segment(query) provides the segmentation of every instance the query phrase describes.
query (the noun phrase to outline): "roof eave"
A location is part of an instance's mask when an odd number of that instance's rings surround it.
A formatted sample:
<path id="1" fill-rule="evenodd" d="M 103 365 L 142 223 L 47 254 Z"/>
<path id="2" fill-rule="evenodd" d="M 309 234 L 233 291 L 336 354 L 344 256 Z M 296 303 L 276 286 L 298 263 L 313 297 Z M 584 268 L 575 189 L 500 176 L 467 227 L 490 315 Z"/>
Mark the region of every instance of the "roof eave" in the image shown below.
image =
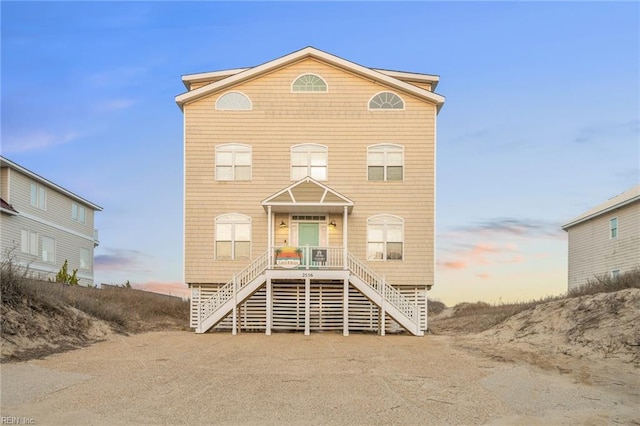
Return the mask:
<path id="1" fill-rule="evenodd" d="M 627 205 L 640 201 L 640 195 L 631 198 L 599 211 L 587 216 L 575 219 L 561 226 L 562 229 L 566 231 L 570 228 L 574 226 L 597 217 L 618 209 Z"/>

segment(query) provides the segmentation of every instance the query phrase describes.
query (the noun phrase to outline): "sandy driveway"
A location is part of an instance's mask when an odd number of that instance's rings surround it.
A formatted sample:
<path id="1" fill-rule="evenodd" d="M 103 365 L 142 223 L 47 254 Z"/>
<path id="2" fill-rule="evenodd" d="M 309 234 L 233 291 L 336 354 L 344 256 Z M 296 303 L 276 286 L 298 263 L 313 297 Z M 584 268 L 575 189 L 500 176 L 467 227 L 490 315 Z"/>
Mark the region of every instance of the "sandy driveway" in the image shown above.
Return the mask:
<path id="1" fill-rule="evenodd" d="M 145 424 L 376 424 L 596 424 L 611 423 L 640 424 L 640 379 L 626 377 L 624 384 L 614 379 L 588 383 L 572 374 L 541 370 L 524 363 L 507 363 L 461 349 L 447 335 L 426 337 L 319 334 L 277 334 L 270 336 L 259 334 L 212 334 L 198 335 L 188 332 L 157 332 L 127 337 L 120 337 L 82 349 L 52 356 L 46 359 L 1 366 L 1 396 L 3 423 L 10 417 L 14 424 L 96 425 Z"/>

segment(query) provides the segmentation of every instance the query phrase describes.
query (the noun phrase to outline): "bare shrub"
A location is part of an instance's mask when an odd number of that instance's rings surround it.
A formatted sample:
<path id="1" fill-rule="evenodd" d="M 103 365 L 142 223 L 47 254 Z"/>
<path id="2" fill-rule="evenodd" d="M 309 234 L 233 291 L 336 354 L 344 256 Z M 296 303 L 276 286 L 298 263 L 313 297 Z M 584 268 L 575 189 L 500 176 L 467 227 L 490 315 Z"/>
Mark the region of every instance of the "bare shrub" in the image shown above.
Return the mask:
<path id="1" fill-rule="evenodd" d="M 632 288 L 640 288 L 640 267 L 636 267 L 636 268 L 621 274 L 617 278 L 609 274 L 598 275 L 591 279 L 590 279 L 583 285 L 573 289 L 568 292 L 568 297 L 576 297 L 606 292 L 612 292 Z"/>

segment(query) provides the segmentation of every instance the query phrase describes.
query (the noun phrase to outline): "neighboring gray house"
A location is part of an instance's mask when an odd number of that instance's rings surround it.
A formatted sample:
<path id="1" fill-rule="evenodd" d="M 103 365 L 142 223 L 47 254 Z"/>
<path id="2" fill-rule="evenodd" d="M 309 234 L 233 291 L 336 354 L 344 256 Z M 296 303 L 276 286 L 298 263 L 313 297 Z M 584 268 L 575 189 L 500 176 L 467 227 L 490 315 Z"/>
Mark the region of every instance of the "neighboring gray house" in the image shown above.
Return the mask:
<path id="1" fill-rule="evenodd" d="M 23 167 L 3 157 L 0 157 L 0 223 L 2 256 L 11 255 L 18 265 L 27 267 L 32 276 L 44 279 L 53 278 L 67 260 L 70 274 L 73 269 L 78 269 L 77 275 L 82 285 L 93 285 L 93 268 L 94 249 L 98 244 L 98 234 L 94 227 L 94 212 L 103 211 L 101 207 L 83 198 Z"/>
<path id="2" fill-rule="evenodd" d="M 598 276 L 610 274 L 616 276 L 640 266 L 640 184 L 579 215 L 561 227 L 568 232 L 568 289 L 571 290 L 586 283 L 590 279 Z"/>

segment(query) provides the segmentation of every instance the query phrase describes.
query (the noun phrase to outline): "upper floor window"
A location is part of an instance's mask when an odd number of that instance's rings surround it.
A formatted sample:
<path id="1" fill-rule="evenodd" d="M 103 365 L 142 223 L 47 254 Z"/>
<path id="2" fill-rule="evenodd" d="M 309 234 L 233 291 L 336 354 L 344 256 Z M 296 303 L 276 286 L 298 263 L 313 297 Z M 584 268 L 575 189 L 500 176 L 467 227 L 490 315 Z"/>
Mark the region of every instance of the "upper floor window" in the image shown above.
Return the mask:
<path id="1" fill-rule="evenodd" d="M 46 262 L 55 263 L 56 247 L 56 243 L 55 239 L 46 236 L 42 236 L 42 260 Z"/>
<path id="2" fill-rule="evenodd" d="M 382 144 L 369 147 L 367 152 L 368 168 L 368 181 L 403 181 L 403 162 L 404 160 L 403 147 L 398 145 Z"/>
<path id="3" fill-rule="evenodd" d="M 306 74 L 299 77 L 293 82 L 292 87 L 292 92 L 327 92 L 327 84 L 321 77 L 314 74 Z"/>
<path id="4" fill-rule="evenodd" d="M 320 181 L 327 180 L 327 147 L 322 145 L 312 144 L 297 145 L 291 148 L 291 180 L 298 180 L 308 176 Z"/>
<path id="5" fill-rule="evenodd" d="M 216 217 L 215 235 L 215 258 L 218 260 L 227 260 L 250 259 L 251 231 L 251 217 L 240 214 L 226 214 Z"/>
<path id="6" fill-rule="evenodd" d="M 399 96 L 394 93 L 390 92 L 380 92 L 372 97 L 369 102 L 369 110 L 380 109 L 397 109 L 401 110 L 404 109 L 404 101 Z"/>
<path id="7" fill-rule="evenodd" d="M 79 205 L 75 203 L 72 203 L 72 210 L 71 214 L 72 216 L 72 220 L 83 224 L 87 222 L 86 221 L 85 207 Z"/>
<path id="8" fill-rule="evenodd" d="M 228 92 L 217 99 L 215 108 L 218 110 L 252 110 L 252 102 L 247 96 L 242 93 L 238 92 Z"/>
<path id="9" fill-rule="evenodd" d="M 614 218 L 610 219 L 610 239 L 617 239 L 618 235 L 618 218 Z"/>
<path id="10" fill-rule="evenodd" d="M 621 273 L 620 269 L 616 269 L 611 271 L 611 276 L 613 279 L 617 279 L 619 278 Z"/>
<path id="11" fill-rule="evenodd" d="M 224 144 L 216 147 L 216 180 L 221 181 L 250 181 L 252 176 L 251 170 L 252 166 L 252 151 L 251 146 L 239 144 Z"/>
<path id="12" fill-rule="evenodd" d="M 404 222 L 402 218 L 390 215 L 379 215 L 367 219 L 367 259 L 384 261 L 389 260 L 403 260 L 403 255 L 404 227 Z"/>
<path id="13" fill-rule="evenodd" d="M 34 184 L 36 183 L 31 183 L 31 191 L 30 198 L 31 206 L 33 206 L 46 211 L 46 188 L 40 185 Z"/>

